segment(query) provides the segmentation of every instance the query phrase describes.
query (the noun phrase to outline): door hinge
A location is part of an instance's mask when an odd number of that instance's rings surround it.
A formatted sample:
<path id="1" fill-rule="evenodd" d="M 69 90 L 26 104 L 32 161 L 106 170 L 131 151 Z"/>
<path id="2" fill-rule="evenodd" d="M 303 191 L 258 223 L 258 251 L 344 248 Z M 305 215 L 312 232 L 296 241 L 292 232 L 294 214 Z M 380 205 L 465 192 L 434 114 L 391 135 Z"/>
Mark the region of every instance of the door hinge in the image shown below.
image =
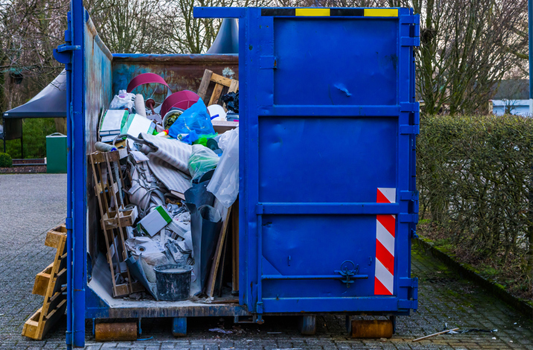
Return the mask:
<path id="1" fill-rule="evenodd" d="M 421 132 L 420 131 L 419 125 L 400 125 L 400 134 L 403 135 L 417 135 Z"/>
<path id="2" fill-rule="evenodd" d="M 405 15 L 400 17 L 400 24 L 409 26 L 409 36 L 407 37 L 404 36 L 400 38 L 401 46 L 416 47 L 420 46 L 420 15 Z"/>
<path id="3" fill-rule="evenodd" d="M 418 201 L 419 199 L 419 191 L 400 191 L 400 200 Z"/>
<path id="4" fill-rule="evenodd" d="M 400 198 L 401 200 L 405 200 L 410 202 L 409 212 L 413 214 L 415 214 L 419 212 L 419 191 L 400 191 Z"/>
<path id="5" fill-rule="evenodd" d="M 418 308 L 418 304 L 417 300 L 398 299 L 398 308 L 401 309 L 416 309 Z"/>
<path id="6" fill-rule="evenodd" d="M 420 110 L 420 106 L 419 102 L 411 102 L 413 103 L 407 102 L 403 102 L 405 103 L 400 103 L 400 112 L 419 112 Z"/>
<path id="7" fill-rule="evenodd" d="M 418 292 L 418 278 L 409 278 L 405 277 L 399 279 L 399 288 L 408 288 L 407 295 L 407 299 L 402 299 L 398 300 L 398 307 L 402 309 L 416 309 L 418 306 L 417 302 Z"/>
<path id="8" fill-rule="evenodd" d="M 73 221 L 72 218 L 66 218 L 65 225 L 67 230 L 72 230 L 73 228 L 73 224 L 72 226 Z"/>
<path id="9" fill-rule="evenodd" d="M 79 45 L 71 45 L 63 44 L 54 49 L 53 54 L 54 58 L 59 62 L 65 64 L 71 63 L 71 56 L 72 56 L 71 52 L 79 50 L 81 50 L 81 46 Z"/>
<path id="10" fill-rule="evenodd" d="M 418 223 L 418 214 L 411 214 L 401 213 L 398 215 L 400 223 Z"/>

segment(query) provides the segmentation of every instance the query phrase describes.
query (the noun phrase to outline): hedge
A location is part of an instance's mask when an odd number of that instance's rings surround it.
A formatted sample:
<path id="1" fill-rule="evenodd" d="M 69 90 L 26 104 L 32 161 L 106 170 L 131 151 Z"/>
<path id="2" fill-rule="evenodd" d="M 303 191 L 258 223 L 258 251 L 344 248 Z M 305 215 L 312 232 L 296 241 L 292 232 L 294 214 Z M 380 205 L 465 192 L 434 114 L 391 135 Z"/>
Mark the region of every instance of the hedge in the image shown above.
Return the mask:
<path id="1" fill-rule="evenodd" d="M 6 153 L 0 153 L 0 167 L 11 167 L 12 165 L 12 159 L 10 155 Z"/>
<path id="2" fill-rule="evenodd" d="M 420 195 L 421 219 L 429 219 L 446 233 L 452 245 L 460 245 L 470 251 L 473 256 L 484 258 L 498 256 L 502 263 L 506 262 L 510 254 L 522 258 L 524 270 L 531 274 L 533 261 L 533 249 L 530 245 L 533 241 L 533 214 L 529 199 L 532 194 L 533 150 L 533 119 L 507 115 L 509 116 L 421 116 L 421 132 L 417 141 L 417 172 Z"/>

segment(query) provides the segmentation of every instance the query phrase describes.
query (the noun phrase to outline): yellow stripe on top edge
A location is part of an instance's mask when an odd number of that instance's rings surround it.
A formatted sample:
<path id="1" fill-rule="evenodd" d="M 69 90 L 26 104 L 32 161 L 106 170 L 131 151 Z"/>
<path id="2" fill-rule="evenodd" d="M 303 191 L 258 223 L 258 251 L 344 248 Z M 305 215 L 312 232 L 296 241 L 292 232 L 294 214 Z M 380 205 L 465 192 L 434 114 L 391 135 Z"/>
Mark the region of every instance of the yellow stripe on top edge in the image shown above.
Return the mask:
<path id="1" fill-rule="evenodd" d="M 398 9 L 364 9 L 364 16 L 367 17 L 398 17 Z"/>
<path id="2" fill-rule="evenodd" d="M 330 16 L 330 9 L 328 8 L 299 8 L 295 9 L 295 16 Z"/>

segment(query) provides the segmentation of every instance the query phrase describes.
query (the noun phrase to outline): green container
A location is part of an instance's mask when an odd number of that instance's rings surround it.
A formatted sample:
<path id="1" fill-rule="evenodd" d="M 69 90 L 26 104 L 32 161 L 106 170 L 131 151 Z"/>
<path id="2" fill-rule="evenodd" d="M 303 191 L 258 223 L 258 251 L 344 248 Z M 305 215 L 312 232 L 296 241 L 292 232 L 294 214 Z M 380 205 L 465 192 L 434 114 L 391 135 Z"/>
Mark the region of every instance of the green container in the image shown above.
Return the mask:
<path id="1" fill-rule="evenodd" d="M 46 143 L 47 165 L 47 173 L 67 173 L 67 136 L 57 132 L 50 135 L 46 136 Z"/>

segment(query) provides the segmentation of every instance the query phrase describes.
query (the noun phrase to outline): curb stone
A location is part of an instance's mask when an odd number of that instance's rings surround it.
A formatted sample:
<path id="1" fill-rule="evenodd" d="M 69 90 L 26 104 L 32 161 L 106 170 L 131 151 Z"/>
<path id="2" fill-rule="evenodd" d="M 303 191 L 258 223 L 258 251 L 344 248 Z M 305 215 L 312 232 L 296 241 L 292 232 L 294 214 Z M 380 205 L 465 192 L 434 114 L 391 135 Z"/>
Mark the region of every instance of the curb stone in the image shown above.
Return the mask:
<path id="1" fill-rule="evenodd" d="M 419 237 L 413 240 L 413 243 L 417 244 L 426 252 L 458 272 L 462 276 L 474 282 L 509 305 L 528 318 L 533 320 L 533 303 L 517 297 L 506 291 L 503 286 L 490 279 L 481 276 L 473 267 L 468 264 L 460 263 L 450 256 L 442 249 L 435 246 L 434 242 L 429 239 Z"/>

